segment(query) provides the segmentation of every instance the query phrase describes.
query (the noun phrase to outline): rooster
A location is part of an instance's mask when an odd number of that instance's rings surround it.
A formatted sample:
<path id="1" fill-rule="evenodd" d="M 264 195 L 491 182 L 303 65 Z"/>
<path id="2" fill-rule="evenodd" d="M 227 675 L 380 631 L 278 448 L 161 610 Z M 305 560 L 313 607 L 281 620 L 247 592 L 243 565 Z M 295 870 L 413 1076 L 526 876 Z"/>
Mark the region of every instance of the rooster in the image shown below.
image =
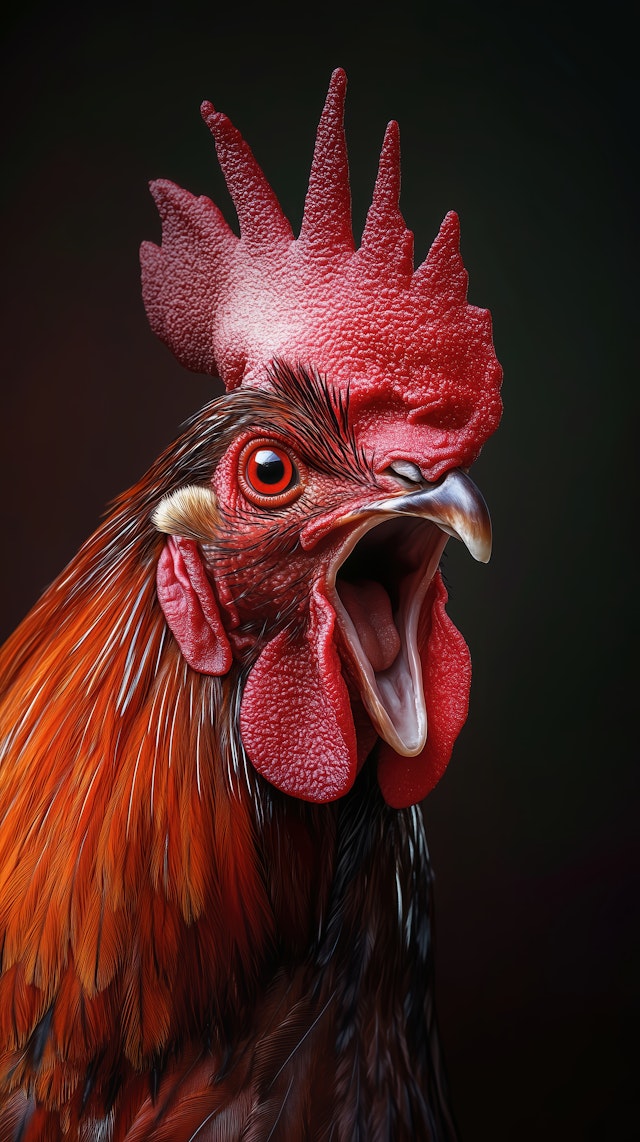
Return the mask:
<path id="1" fill-rule="evenodd" d="M 500 419 L 500 368 L 494 354 L 489 313 L 468 304 L 456 215 L 448 214 L 425 261 L 414 271 L 412 241 L 399 209 L 398 125 L 388 125 L 360 248 L 354 247 L 343 117 L 346 76 L 335 71 L 320 120 L 301 229 L 297 239 L 245 141 L 224 114 L 202 105 L 241 225 L 238 238 L 212 203 L 163 180 L 151 185 L 163 223 L 162 244 L 142 246 L 143 294 L 151 326 L 188 369 L 221 375 L 228 392 L 199 412 L 135 487 L 128 491 L 7 642 L 0 656 L 0 1138 L 25 1141 L 184 1142 L 188 1140 L 447 1140 L 455 1138 L 433 1000 L 431 875 L 420 803 L 442 775 L 467 712 L 471 665 L 465 643 L 447 616 L 439 562 L 450 535 L 463 541 L 477 560 L 488 560 L 492 535 L 487 507 L 467 471 Z"/>

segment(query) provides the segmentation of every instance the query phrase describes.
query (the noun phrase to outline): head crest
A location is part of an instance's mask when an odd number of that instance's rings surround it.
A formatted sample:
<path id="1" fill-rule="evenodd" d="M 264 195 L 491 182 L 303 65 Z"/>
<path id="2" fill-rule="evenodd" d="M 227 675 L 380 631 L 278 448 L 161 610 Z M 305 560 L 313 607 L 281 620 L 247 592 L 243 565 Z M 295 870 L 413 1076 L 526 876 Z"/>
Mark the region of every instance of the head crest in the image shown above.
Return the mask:
<path id="1" fill-rule="evenodd" d="M 499 421 L 501 370 L 493 351 L 490 314 L 466 302 L 467 277 L 460 254 L 457 215 L 448 213 L 425 261 L 413 271 L 413 238 L 399 210 L 400 159 L 397 123 L 388 124 L 373 195 L 359 249 L 354 248 L 348 166 L 343 121 L 346 76 L 339 68 L 333 73 L 318 129 L 300 234 L 295 239 L 276 197 L 246 142 L 227 118 L 206 102 L 202 107 L 239 220 L 240 236 L 233 234 L 218 208 L 206 197 L 196 197 L 164 179 L 151 184 L 163 224 L 162 245 L 142 244 L 143 296 L 151 326 L 184 365 L 192 370 L 220 375 L 229 389 L 242 385 L 268 386 L 272 361 L 278 359 L 313 366 L 338 387 L 349 385 L 352 410 L 368 421 L 383 404 L 410 425 L 429 428 L 431 448 L 456 444 L 457 463 L 470 463 Z"/>

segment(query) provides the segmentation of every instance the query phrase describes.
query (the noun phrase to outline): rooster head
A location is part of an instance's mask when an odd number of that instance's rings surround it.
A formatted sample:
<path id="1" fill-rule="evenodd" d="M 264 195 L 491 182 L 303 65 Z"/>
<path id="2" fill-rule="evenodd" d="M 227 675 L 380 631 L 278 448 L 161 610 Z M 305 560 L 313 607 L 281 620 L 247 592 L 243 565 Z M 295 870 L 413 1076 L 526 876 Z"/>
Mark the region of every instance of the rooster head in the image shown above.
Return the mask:
<path id="1" fill-rule="evenodd" d="M 501 369 L 494 354 L 489 313 L 468 304 L 456 214 L 448 213 L 425 261 L 413 270 L 413 241 L 399 210 L 399 149 L 397 124 L 389 124 L 360 247 L 354 246 L 343 118 L 346 77 L 339 69 L 333 74 L 317 137 L 301 229 L 297 239 L 246 143 L 227 118 L 205 103 L 203 109 L 239 219 L 240 236 L 235 236 L 214 204 L 162 180 L 152 186 L 163 222 L 162 245 L 143 243 L 143 293 L 151 326 L 188 368 L 220 375 L 229 390 L 214 406 L 219 431 L 215 463 L 208 482 L 180 487 L 158 504 L 153 521 L 168 537 L 158 565 L 158 596 L 169 626 L 192 669 L 221 676 L 238 669 L 244 678 L 239 720 L 243 748 L 256 770 L 285 793 L 310 801 L 331 801 L 345 794 L 377 742 L 378 780 L 387 803 L 399 807 L 420 801 L 441 777 L 467 713 L 471 669 L 467 647 L 445 612 L 446 593 L 437 567 L 450 535 L 462 540 L 477 560 L 489 559 L 492 531 L 486 504 L 466 472 L 499 422 Z"/>

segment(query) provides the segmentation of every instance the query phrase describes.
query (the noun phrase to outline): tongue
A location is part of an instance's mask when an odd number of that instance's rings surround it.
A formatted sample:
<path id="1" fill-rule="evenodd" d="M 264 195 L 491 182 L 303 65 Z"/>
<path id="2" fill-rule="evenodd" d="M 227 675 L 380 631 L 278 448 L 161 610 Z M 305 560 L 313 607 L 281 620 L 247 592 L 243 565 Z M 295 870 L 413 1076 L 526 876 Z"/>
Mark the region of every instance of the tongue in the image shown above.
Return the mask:
<path id="1" fill-rule="evenodd" d="M 356 583 L 341 581 L 337 583 L 340 599 L 354 625 L 363 650 L 375 672 L 380 672 L 390 667 L 399 653 L 400 647 L 400 637 L 393 621 L 389 595 L 380 582 L 367 580 L 361 580 Z"/>

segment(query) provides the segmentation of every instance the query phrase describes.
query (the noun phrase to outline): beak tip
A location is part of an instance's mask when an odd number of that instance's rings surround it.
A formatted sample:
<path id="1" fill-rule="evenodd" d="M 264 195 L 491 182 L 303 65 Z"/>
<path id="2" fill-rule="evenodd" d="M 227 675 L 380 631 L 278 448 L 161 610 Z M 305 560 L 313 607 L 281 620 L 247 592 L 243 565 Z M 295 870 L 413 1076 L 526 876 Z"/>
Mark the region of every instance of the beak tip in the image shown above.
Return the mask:
<path id="1" fill-rule="evenodd" d="M 474 547 L 471 552 L 475 559 L 479 562 L 486 564 L 490 561 L 492 550 L 492 536 L 490 535 L 481 537 Z"/>
<path id="2" fill-rule="evenodd" d="M 492 554 L 492 534 L 489 526 L 488 532 L 480 538 L 477 544 L 476 552 L 474 552 L 475 558 L 480 562 L 485 564 L 489 562 Z"/>

